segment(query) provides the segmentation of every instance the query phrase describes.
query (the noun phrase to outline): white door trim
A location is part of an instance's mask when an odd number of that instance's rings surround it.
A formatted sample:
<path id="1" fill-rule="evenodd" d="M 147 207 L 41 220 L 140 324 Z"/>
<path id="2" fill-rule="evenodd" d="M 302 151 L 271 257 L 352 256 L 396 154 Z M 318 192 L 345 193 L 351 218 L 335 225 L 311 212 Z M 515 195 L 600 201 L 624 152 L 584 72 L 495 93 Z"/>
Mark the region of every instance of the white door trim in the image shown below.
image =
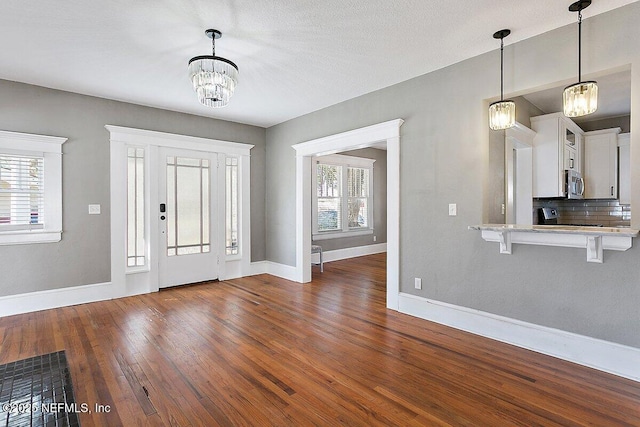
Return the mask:
<path id="1" fill-rule="evenodd" d="M 343 151 L 376 146 L 381 143 L 386 143 L 387 151 L 387 308 L 398 310 L 399 302 L 399 240 L 400 228 L 399 224 L 400 158 L 400 126 L 405 122 L 401 118 L 321 138 L 293 145 L 296 153 L 296 280 L 301 283 L 311 282 L 311 188 L 309 184 L 311 181 L 312 157 L 322 155 L 333 154 Z"/>
<path id="2" fill-rule="evenodd" d="M 158 291 L 158 232 L 159 228 L 157 210 L 159 201 L 157 192 L 159 147 L 167 147 L 214 153 L 238 157 L 240 168 L 240 213 L 239 232 L 241 245 L 240 254 L 227 258 L 223 250 L 220 254 L 219 276 L 221 280 L 235 277 L 251 275 L 250 260 L 250 151 L 254 145 L 145 130 L 107 125 L 105 127 L 110 133 L 110 206 L 111 242 L 111 297 L 114 298 Z M 127 147 L 140 147 L 145 149 L 145 203 L 147 262 L 145 268 L 137 270 L 126 270 L 126 232 L 127 174 Z M 224 237 L 224 220 L 220 220 L 218 227 L 223 227 L 217 234 Z M 224 164 L 217 169 L 219 173 Z M 218 185 L 225 185 L 223 180 Z"/>

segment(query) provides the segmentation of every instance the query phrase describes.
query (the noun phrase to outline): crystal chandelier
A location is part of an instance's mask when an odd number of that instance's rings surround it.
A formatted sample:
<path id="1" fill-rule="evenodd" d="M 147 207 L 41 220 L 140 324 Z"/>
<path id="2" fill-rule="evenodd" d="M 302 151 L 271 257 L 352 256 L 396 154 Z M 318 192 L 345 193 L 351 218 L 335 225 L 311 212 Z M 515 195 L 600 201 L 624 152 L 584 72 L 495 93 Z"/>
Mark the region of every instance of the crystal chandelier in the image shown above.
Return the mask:
<path id="1" fill-rule="evenodd" d="M 493 38 L 502 40 L 500 49 L 501 55 L 501 96 L 500 100 L 489 105 L 489 125 L 491 130 L 502 130 L 510 128 L 515 125 L 515 103 L 510 100 L 504 100 L 503 91 L 503 55 L 504 45 L 503 41 L 510 33 L 510 29 L 503 29 L 493 34 Z"/>
<path id="2" fill-rule="evenodd" d="M 570 5 L 569 11 L 574 12 L 578 12 L 578 82 L 565 88 L 563 94 L 563 110 L 566 117 L 577 117 L 591 114 L 597 110 L 597 103 L 598 89 L 597 82 L 593 81 L 581 82 L 581 34 L 582 16 L 581 11 L 591 4 L 591 0 L 580 0 Z"/>
<path id="3" fill-rule="evenodd" d="M 206 36 L 212 39 L 212 55 L 197 56 L 191 59 L 188 66 L 189 76 L 200 102 L 204 105 L 217 108 L 226 106 L 233 94 L 238 81 L 238 68 L 235 63 L 227 59 L 215 55 L 215 40 L 221 38 L 222 35 L 220 31 L 213 29 L 205 30 Z"/>

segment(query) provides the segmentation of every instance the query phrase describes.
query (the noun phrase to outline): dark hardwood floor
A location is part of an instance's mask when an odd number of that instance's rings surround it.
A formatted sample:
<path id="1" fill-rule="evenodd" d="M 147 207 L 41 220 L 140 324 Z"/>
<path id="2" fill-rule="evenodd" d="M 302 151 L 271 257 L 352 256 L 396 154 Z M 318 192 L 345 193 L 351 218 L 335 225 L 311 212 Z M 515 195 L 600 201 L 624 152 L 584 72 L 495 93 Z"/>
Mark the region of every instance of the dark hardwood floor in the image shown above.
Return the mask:
<path id="1" fill-rule="evenodd" d="M 0 364 L 59 350 L 66 350 L 78 403 L 109 405 L 110 413 L 80 413 L 81 426 L 342 426 L 471 426 L 597 426 L 640 425 L 640 383 L 618 377 L 435 324 L 385 309 L 385 254 L 328 263 L 321 275 L 315 266 L 313 283 L 302 285 L 267 275 L 168 289 L 158 293 L 0 318 Z"/>

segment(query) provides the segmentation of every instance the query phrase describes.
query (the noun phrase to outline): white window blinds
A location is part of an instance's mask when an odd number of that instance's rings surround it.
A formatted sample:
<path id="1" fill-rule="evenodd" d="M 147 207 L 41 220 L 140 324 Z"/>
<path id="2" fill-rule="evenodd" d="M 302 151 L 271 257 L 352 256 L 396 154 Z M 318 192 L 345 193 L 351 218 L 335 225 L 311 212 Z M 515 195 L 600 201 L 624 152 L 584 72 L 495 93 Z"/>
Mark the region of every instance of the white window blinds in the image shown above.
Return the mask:
<path id="1" fill-rule="evenodd" d="M 0 230 L 14 230 L 37 229 L 43 228 L 45 219 L 44 202 L 44 155 L 24 156 L 0 154 Z"/>

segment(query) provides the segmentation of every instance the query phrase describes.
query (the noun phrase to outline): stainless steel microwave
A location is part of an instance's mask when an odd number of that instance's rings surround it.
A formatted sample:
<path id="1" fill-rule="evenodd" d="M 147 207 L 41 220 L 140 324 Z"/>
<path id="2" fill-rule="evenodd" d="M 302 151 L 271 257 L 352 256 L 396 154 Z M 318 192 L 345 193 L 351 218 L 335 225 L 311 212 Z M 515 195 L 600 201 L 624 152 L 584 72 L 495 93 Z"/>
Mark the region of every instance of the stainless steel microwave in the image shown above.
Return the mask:
<path id="1" fill-rule="evenodd" d="M 565 184 L 564 182 L 565 196 L 569 199 L 584 199 L 584 181 L 580 173 L 576 171 L 572 170 L 565 170 Z"/>

